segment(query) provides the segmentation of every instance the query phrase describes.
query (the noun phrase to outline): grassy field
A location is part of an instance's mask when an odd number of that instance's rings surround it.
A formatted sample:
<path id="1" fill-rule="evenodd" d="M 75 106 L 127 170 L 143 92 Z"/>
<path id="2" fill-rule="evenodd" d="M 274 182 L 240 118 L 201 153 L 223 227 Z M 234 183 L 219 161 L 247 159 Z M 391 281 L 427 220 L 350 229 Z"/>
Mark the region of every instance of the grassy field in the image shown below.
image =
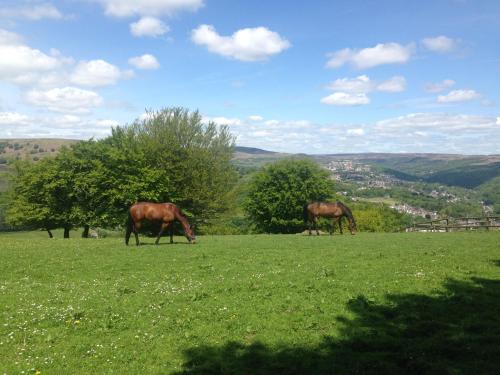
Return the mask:
<path id="1" fill-rule="evenodd" d="M 381 373 L 492 374 L 500 367 L 500 232 L 368 234 L 312 237 L 295 235 L 202 236 L 196 246 L 179 237 L 176 244 L 153 245 L 154 239 L 142 237 L 144 245 L 126 247 L 120 238 L 62 240 L 60 232 L 51 241 L 44 232 L 0 234 L 0 374 L 224 374 L 234 373 L 277 374 Z"/>

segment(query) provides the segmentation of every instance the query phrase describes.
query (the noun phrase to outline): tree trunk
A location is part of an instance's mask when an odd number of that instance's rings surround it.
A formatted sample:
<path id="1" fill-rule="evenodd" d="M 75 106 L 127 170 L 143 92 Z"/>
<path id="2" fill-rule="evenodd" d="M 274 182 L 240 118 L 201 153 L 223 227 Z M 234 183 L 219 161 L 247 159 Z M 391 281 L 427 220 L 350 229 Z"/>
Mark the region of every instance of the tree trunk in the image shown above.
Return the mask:
<path id="1" fill-rule="evenodd" d="M 90 229 L 89 225 L 85 225 L 84 228 L 82 235 L 82 238 L 88 238 L 89 236 L 89 229 Z"/>

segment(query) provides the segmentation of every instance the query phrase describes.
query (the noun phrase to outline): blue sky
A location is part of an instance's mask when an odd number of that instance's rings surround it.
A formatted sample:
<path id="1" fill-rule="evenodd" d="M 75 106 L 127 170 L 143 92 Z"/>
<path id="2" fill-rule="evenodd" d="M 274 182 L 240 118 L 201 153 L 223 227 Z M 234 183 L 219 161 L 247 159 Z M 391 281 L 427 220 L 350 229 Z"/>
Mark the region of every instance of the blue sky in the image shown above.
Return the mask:
<path id="1" fill-rule="evenodd" d="M 146 109 L 181 106 L 200 111 L 206 120 L 229 125 L 239 144 L 286 152 L 325 153 L 370 152 L 424 152 L 482 154 L 500 153 L 500 27 L 500 2 L 495 0 L 353 1 L 307 1 L 122 0 L 11 1 L 2 0 L 0 4 L 0 138 L 60 137 L 82 139 L 107 136 L 112 126 L 128 124 L 144 115 Z"/>

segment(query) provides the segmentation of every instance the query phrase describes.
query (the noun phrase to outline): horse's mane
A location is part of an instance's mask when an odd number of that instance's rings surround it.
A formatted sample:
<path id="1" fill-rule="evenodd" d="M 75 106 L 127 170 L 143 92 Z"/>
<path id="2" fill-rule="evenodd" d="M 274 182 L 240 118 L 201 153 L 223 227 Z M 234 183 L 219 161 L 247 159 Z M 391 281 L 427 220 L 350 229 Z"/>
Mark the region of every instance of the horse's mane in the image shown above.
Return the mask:
<path id="1" fill-rule="evenodd" d="M 349 220 L 353 220 L 352 221 L 355 225 L 355 220 L 350 209 L 344 204 L 340 201 L 335 202 L 341 207 L 342 207 L 345 212 L 345 213 Z"/>

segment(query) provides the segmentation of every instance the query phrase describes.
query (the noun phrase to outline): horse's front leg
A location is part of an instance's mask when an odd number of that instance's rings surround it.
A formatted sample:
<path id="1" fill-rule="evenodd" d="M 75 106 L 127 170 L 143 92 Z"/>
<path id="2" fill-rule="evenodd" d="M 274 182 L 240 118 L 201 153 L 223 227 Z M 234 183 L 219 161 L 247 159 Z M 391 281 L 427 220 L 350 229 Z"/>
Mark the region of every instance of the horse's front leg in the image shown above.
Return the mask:
<path id="1" fill-rule="evenodd" d="M 168 227 L 170 223 L 162 223 L 161 226 L 160 230 L 156 239 L 155 244 L 158 245 L 159 243 L 160 238 L 163 233 Z"/>
<path id="2" fill-rule="evenodd" d="M 170 226 L 169 235 L 170 233 L 170 244 L 173 244 L 174 243 L 173 238 L 174 232 L 174 228 L 173 221 Z"/>
<path id="3" fill-rule="evenodd" d="M 335 231 L 335 227 L 338 222 L 339 222 L 339 218 L 333 218 L 332 221 L 332 233 L 333 235 Z"/>
<path id="4" fill-rule="evenodd" d="M 318 223 L 318 219 L 316 216 L 314 219 L 314 226 L 317 234 L 319 237 Z"/>
<path id="5" fill-rule="evenodd" d="M 340 234 L 342 234 L 343 236 L 342 221 L 342 217 L 339 217 L 338 223 Z"/>

